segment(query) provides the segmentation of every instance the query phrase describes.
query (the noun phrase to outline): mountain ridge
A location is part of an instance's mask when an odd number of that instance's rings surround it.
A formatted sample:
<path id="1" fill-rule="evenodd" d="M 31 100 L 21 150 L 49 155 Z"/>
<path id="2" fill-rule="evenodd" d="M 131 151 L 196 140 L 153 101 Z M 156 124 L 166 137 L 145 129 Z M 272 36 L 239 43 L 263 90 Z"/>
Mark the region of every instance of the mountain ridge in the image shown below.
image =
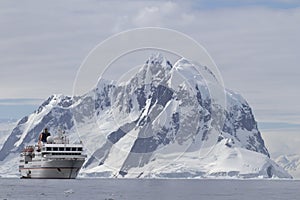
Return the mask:
<path id="1" fill-rule="evenodd" d="M 290 174 L 294 177 L 298 178 L 299 180 L 300 174 L 300 155 L 296 154 L 290 154 L 286 155 L 282 155 L 275 158 L 276 163 L 277 163 Z"/>
<path id="2" fill-rule="evenodd" d="M 82 96 L 73 98 L 62 95 L 52 95 L 32 115 L 22 118 L 0 151 L 0 162 L 9 163 L 8 157 L 13 154 L 17 154 L 26 144 L 36 142 L 38 134 L 45 127 L 51 127 L 51 131 L 56 132 L 60 127 L 69 131 L 72 141 L 82 140 L 87 148 L 89 156 L 82 171 L 83 176 L 122 177 L 143 177 L 147 178 L 170 177 L 200 178 L 211 177 L 234 177 L 247 178 L 260 177 L 269 178 L 273 177 L 286 178 L 292 177 L 269 158 L 269 154 L 259 131 L 251 109 L 245 99 L 235 92 L 222 88 L 214 75 L 207 67 L 199 65 L 182 58 L 173 65 L 159 53 L 151 56 L 134 76 L 124 83 L 100 79 L 96 88 Z"/>

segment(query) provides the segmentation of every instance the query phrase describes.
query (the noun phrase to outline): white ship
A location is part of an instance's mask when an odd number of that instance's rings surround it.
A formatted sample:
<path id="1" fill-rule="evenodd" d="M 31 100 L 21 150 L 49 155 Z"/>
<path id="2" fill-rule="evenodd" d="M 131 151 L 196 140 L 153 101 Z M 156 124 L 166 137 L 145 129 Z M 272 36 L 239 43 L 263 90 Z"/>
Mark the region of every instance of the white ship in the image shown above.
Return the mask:
<path id="1" fill-rule="evenodd" d="M 83 154 L 83 144 L 70 144 L 67 138 L 62 133 L 57 137 L 48 136 L 47 143 L 42 144 L 42 143 L 32 146 L 26 146 L 21 154 L 19 169 L 21 174 L 21 178 L 39 178 L 68 179 L 72 179 L 76 178 L 82 166 L 85 161 L 86 155 Z"/>

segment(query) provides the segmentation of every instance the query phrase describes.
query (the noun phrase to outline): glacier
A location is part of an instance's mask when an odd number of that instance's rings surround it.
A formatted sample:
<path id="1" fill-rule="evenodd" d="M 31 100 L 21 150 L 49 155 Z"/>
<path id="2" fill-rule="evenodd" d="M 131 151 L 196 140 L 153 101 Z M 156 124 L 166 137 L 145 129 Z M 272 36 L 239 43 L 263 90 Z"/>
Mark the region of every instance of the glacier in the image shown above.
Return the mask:
<path id="1" fill-rule="evenodd" d="M 69 135 L 71 142 L 83 142 L 87 150 L 88 158 L 79 175 L 86 177 L 151 178 L 291 178 L 293 177 L 271 159 L 257 126 L 252 110 L 246 100 L 240 95 L 228 89 L 224 89 L 211 71 L 207 67 L 189 60 L 182 58 L 173 64 L 160 54 L 152 54 L 137 73 L 128 80 L 120 81 L 100 79 L 96 87 L 81 96 L 52 95 L 32 114 L 21 119 L 4 143 L 0 152 L 0 176 L 17 175 L 18 155 L 25 145 L 37 142 L 38 135 L 46 126 L 54 133 L 63 128 Z"/>

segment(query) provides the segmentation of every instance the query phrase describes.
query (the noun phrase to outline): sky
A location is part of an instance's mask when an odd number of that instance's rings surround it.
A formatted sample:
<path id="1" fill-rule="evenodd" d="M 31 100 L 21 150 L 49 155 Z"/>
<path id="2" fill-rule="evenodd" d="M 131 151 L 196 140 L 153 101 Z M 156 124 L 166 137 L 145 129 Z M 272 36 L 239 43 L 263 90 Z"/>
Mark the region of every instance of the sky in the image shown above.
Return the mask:
<path id="1" fill-rule="evenodd" d="M 73 0 L 59 1 L 61 0 L 45 1 L 34 0 L 24 1 L 0 0 L 0 65 L 1 69 L 0 78 L 0 118 L 19 118 L 34 111 L 42 101 L 54 93 L 71 95 L 76 74 L 81 64 L 88 54 L 95 46 L 109 37 L 120 32 L 134 28 L 151 27 L 159 27 L 172 29 L 183 33 L 194 39 L 204 47 L 213 59 L 222 75 L 225 86 L 241 94 L 248 102 L 252 108 L 262 134 L 267 138 L 272 138 L 276 135 L 275 139 L 268 139 L 272 151 L 282 148 L 279 137 L 288 138 L 291 142 L 294 137 L 300 138 L 300 106 L 299 101 L 300 69 L 299 65 L 300 41 L 300 0 L 230 0 L 166 1 L 141 1 L 135 0 L 129 1 Z M 300 151 L 299 147 L 293 145 L 291 152 Z"/>

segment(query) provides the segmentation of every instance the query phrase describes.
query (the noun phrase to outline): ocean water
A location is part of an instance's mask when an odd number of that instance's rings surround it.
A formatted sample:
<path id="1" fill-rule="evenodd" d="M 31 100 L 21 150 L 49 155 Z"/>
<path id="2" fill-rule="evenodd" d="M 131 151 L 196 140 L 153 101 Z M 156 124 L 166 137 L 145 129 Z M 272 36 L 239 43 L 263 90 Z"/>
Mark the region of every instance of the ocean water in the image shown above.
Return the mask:
<path id="1" fill-rule="evenodd" d="M 52 180 L 42 179 L 38 180 L 24 179 L 1 179 L 0 180 L 0 200 L 21 199 L 79 199 L 83 200 L 87 199 L 112 200 L 133 200 L 137 199 L 146 200 L 162 200 L 160 199 L 177 200 L 181 199 L 188 200 L 193 200 L 204 199 L 213 200 L 218 199 L 227 200 L 255 200 L 260 199 L 269 200 L 281 199 L 296 200 L 300 200 L 300 181 L 290 180 L 214 180 L 208 179 L 202 180 L 146 179 L 86 179 L 64 180 Z"/>

